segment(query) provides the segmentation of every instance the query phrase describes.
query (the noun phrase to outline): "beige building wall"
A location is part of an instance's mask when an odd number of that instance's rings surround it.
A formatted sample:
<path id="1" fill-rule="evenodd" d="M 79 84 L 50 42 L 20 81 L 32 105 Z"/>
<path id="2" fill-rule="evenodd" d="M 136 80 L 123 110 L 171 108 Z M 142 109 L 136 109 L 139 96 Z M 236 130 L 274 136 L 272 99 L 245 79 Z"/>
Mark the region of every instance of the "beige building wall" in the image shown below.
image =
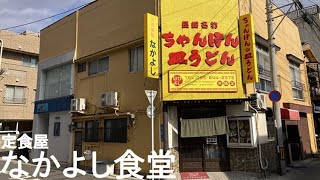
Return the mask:
<path id="1" fill-rule="evenodd" d="M 41 49 L 40 62 L 52 58 L 69 51 L 75 49 L 76 59 L 75 64 L 86 62 L 86 71 L 79 73 L 75 72 L 74 83 L 75 88 L 74 93 L 75 98 L 85 98 L 87 107 L 84 115 L 73 114 L 73 121 L 78 122 L 83 122 L 83 128 L 87 120 L 100 120 L 100 128 L 104 128 L 104 119 L 126 118 L 130 114 L 135 114 L 135 122 L 133 126 L 132 121 L 128 129 L 128 143 L 108 143 L 103 141 L 104 134 L 102 129 L 99 133 L 99 142 L 95 143 L 91 142 L 82 142 L 82 156 L 84 151 L 88 149 L 96 151 L 98 160 L 114 160 L 119 158 L 128 148 L 146 161 L 141 166 L 143 172 L 147 172 L 149 165 L 147 162 L 147 157 L 151 152 L 151 121 L 146 114 L 146 109 L 149 103 L 145 94 L 144 90 L 149 89 L 160 91 L 158 80 L 145 79 L 143 71 L 133 73 L 129 72 L 129 49 L 138 46 L 143 45 L 143 17 L 145 12 L 155 13 L 155 1 L 145 0 L 125 0 L 119 1 L 113 0 L 111 1 L 97 1 L 79 10 L 78 16 L 74 13 L 42 30 L 41 33 Z M 118 112 L 108 109 L 105 111 L 100 102 L 100 94 L 107 91 L 115 91 L 119 93 L 119 108 Z M 105 55 L 109 56 L 109 71 L 92 75 L 88 75 L 89 62 Z M 161 145 L 160 138 L 160 125 L 162 122 L 162 110 L 159 102 L 159 91 L 158 93 L 155 103 L 157 110 L 155 121 L 155 149 L 159 149 Z M 88 161 L 82 165 L 91 166 L 91 162 Z M 117 163 L 116 169 L 120 169 Z"/>
<path id="2" fill-rule="evenodd" d="M 127 43 L 132 42 L 143 38 L 143 18 L 145 12 L 154 13 L 155 11 L 155 0 L 137 0 L 133 1 L 129 0 L 115 1 L 117 0 L 105 1 L 100 0 L 80 10 L 79 15 L 79 28 L 78 51 L 78 59 L 103 51 L 112 49 Z"/>
<path id="3" fill-rule="evenodd" d="M 39 58 L 40 62 L 66 53 L 75 49 L 75 42 L 76 34 L 75 36 L 76 24 L 76 17 L 75 13 L 72 14 L 47 27 L 45 29 L 41 30 L 40 53 Z"/>
<path id="4" fill-rule="evenodd" d="M 284 103 L 291 103 L 305 106 L 312 107 L 310 98 L 308 81 L 307 76 L 306 61 L 303 54 L 298 27 L 286 16 L 274 34 L 275 36 L 275 42 L 278 47 L 280 47 L 280 51 L 276 51 L 276 56 L 278 75 L 279 90 L 282 95 L 280 102 L 282 108 Z M 298 100 L 293 98 L 292 88 L 290 74 L 289 61 L 285 55 L 291 54 L 303 61 L 300 65 L 301 75 L 301 80 L 303 84 L 303 100 Z M 266 11 L 265 9 L 266 5 L 265 1 L 260 0 L 258 1 L 252 1 L 252 10 L 254 21 L 254 26 L 256 34 L 262 37 L 266 40 L 268 39 L 268 31 L 266 19 Z M 310 138 L 311 148 L 312 152 L 315 153 L 317 152 L 317 148 L 315 138 L 314 124 L 313 123 L 312 112 L 307 114 L 308 118 L 308 122 Z M 240 14 L 250 13 L 250 6 L 248 0 L 241 0 L 240 9 Z M 255 89 L 254 84 L 247 84 L 247 94 L 254 93 Z M 275 18 L 273 22 L 275 29 L 280 22 L 283 16 Z M 273 17 L 283 14 L 283 12 L 279 10 L 274 10 Z M 268 107 L 272 107 L 272 103 L 269 99 L 266 93 Z"/>
<path id="5" fill-rule="evenodd" d="M 23 56 L 30 56 L 34 57 L 38 59 L 39 47 L 39 41 L 40 39 L 38 33 L 18 34 L 7 31 L 0 31 L 0 37 L 3 41 L 4 48 L 2 58 L 1 67 L 4 71 L 4 73 L 0 75 L 0 121 L 5 122 L 27 121 L 31 122 L 33 120 L 34 108 L 35 95 L 36 91 L 37 75 L 37 66 L 33 67 L 27 66 L 23 63 Z M 7 101 L 5 97 L 6 93 L 6 85 L 17 86 L 21 86 L 25 87 L 25 95 L 26 101 L 22 103 L 15 103 Z M 19 124 L 26 127 L 20 127 L 21 130 L 31 130 L 32 125 L 25 125 Z M 10 130 L 15 130 L 15 127 L 9 126 Z"/>
<path id="6" fill-rule="evenodd" d="M 100 139 L 99 143 L 82 142 L 82 151 L 89 149 L 97 151 L 98 160 L 114 160 L 119 158 L 128 148 L 146 161 L 140 165 L 143 172 L 147 172 L 149 165 L 147 162 L 147 157 L 151 151 L 151 121 L 146 114 L 146 109 L 149 104 L 144 91 L 145 89 L 159 90 L 158 81 L 156 80 L 145 79 L 142 71 L 134 73 L 129 73 L 129 49 L 143 44 L 143 15 L 147 12 L 154 13 L 155 6 L 153 1 L 141 0 L 135 2 L 127 0 L 126 2 L 121 1 L 111 1 L 108 4 L 103 1 L 99 1 L 83 9 L 79 13 L 79 23 L 78 48 L 77 55 L 80 62 L 78 63 L 86 62 L 105 56 L 109 56 L 109 71 L 94 75 L 88 75 L 88 71 L 89 67 L 87 63 L 87 71 L 80 73 L 76 73 L 75 80 L 75 98 L 86 98 L 88 106 L 86 114 L 103 113 L 102 107 L 100 104 L 100 94 L 107 91 L 115 91 L 119 93 L 119 109 L 118 113 L 123 115 L 119 116 L 112 111 L 108 113 L 107 117 L 100 117 L 100 128 L 104 127 L 104 119 L 112 119 L 129 117 L 125 113 L 135 114 L 135 125 L 128 128 L 128 143 L 108 143 L 103 141 L 103 131 L 100 132 Z M 155 101 L 157 110 L 155 121 L 155 149 L 159 149 L 161 144 L 160 139 L 160 127 L 162 116 L 158 95 Z M 86 120 L 92 120 L 97 119 L 97 116 L 90 117 Z M 74 120 L 78 122 L 83 120 L 77 119 L 75 116 Z M 118 163 L 115 169 L 119 169 Z M 91 164 L 87 161 L 86 165 Z"/>

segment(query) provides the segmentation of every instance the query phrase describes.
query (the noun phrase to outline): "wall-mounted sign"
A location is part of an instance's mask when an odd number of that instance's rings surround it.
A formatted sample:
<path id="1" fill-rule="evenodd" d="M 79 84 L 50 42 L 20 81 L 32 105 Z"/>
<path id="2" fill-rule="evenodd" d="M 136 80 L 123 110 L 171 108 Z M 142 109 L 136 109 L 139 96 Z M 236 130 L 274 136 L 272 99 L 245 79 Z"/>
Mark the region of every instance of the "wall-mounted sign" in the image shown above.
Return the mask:
<path id="1" fill-rule="evenodd" d="M 71 99 L 75 98 L 73 97 L 75 96 L 65 96 L 63 97 L 62 97 L 51 99 L 36 101 L 35 102 L 34 114 L 48 113 L 53 112 L 65 111 L 69 111 L 70 109 Z"/>
<path id="2" fill-rule="evenodd" d="M 239 27 L 241 47 L 241 55 L 242 63 L 243 79 L 244 83 L 253 83 L 258 82 L 258 71 L 256 53 L 256 47 L 255 40 L 254 27 L 252 15 L 250 14 L 251 13 L 240 16 L 239 23 Z"/>
<path id="3" fill-rule="evenodd" d="M 154 78 L 159 78 L 159 62 L 158 58 L 159 48 L 158 21 L 158 17 L 148 13 L 146 13 L 144 17 L 144 37 L 145 42 L 144 43 L 144 58 L 145 56 L 144 63 L 144 67 L 145 77 Z"/>
<path id="4" fill-rule="evenodd" d="M 209 144 L 217 144 L 217 136 L 212 136 L 214 137 L 210 137 L 206 138 L 206 143 Z"/>
<path id="5" fill-rule="evenodd" d="M 162 52 L 163 100 L 167 101 L 184 100 L 218 99 L 228 99 L 245 98 L 242 85 L 241 69 L 238 30 L 238 1 L 234 0 L 217 2 L 218 1 L 196 0 L 163 0 L 161 2 Z"/>
<path id="6" fill-rule="evenodd" d="M 48 112 L 48 103 L 40 103 L 42 104 L 37 104 L 36 108 L 36 112 L 41 113 Z"/>

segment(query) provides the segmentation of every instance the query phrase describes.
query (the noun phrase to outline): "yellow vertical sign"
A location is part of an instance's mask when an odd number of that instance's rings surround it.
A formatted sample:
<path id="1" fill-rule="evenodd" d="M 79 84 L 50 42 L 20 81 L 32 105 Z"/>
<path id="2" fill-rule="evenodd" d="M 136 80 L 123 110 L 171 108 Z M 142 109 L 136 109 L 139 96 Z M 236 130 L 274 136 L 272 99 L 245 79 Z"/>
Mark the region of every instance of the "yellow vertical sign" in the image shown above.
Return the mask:
<path id="1" fill-rule="evenodd" d="M 159 51 L 158 28 L 158 17 L 154 15 L 147 13 L 144 16 L 144 69 L 145 77 L 154 78 L 158 79 L 159 77 L 159 62 L 158 55 Z"/>
<path id="2" fill-rule="evenodd" d="M 239 25 L 240 29 L 239 30 L 241 46 L 241 56 L 243 76 L 243 82 L 246 83 L 253 83 L 258 82 L 258 71 L 257 64 L 256 51 L 256 47 L 254 31 L 254 27 L 252 15 L 250 14 L 251 13 L 240 16 Z"/>

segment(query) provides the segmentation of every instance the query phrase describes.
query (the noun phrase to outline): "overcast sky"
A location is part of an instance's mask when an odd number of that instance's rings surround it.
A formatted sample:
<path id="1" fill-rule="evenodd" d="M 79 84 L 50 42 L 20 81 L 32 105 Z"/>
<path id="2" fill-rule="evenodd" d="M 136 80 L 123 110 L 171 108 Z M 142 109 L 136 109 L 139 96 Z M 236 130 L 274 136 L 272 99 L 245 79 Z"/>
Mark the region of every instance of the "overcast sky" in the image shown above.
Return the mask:
<path id="1" fill-rule="evenodd" d="M 14 26 L 44 18 L 50 16 L 54 15 L 79 6 L 91 2 L 95 0 L 0 0 L 0 27 L 1 29 Z M 58 17 L 53 18 L 40 22 L 29 25 L 14 29 L 9 29 L 13 31 L 20 32 L 27 30 L 38 32 L 42 29 L 47 26 L 66 15 L 66 14 Z M 299 0 L 306 6 L 312 5 L 313 3 L 320 4 L 320 0 Z M 275 3 L 280 6 L 293 1 L 291 0 L 274 0 Z"/>

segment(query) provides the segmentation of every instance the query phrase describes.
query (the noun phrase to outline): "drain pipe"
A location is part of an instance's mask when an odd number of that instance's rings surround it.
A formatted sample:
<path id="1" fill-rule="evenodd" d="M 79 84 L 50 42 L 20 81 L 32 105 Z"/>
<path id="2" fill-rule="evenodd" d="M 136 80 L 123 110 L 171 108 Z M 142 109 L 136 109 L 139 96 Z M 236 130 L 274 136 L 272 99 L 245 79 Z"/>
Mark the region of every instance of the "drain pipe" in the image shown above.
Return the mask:
<path id="1" fill-rule="evenodd" d="M 264 176 L 267 177 L 266 171 L 268 167 L 268 162 L 266 158 L 264 160 L 266 165 L 264 166 L 263 167 L 262 160 L 261 145 L 259 141 L 259 139 L 257 136 L 258 151 L 259 155 L 260 167 L 263 171 L 264 172 Z M 256 116 L 255 114 L 256 121 L 258 121 L 258 111 L 254 108 L 248 103 L 249 107 L 255 111 L 256 112 Z M 258 127 L 256 122 L 256 125 L 257 135 L 259 134 L 258 131 Z"/>
<path id="2" fill-rule="evenodd" d="M 2 55 L 3 51 L 3 41 L 4 40 L 0 39 L 1 44 L 0 55 L 0 71 L 1 69 Z"/>

